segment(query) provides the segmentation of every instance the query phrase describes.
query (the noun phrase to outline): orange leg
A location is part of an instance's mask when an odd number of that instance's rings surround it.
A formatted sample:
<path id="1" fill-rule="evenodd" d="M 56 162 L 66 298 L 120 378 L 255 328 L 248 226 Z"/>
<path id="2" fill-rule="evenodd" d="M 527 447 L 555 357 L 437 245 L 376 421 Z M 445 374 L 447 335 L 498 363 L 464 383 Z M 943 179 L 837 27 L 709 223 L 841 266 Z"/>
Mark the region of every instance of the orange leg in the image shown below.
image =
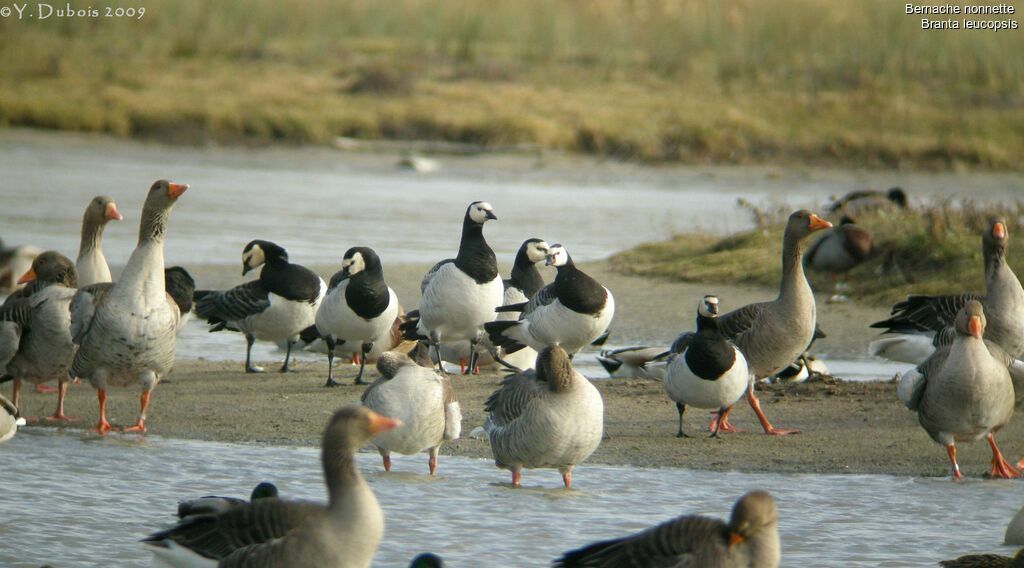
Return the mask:
<path id="1" fill-rule="evenodd" d="M 954 444 L 948 444 L 946 447 L 948 456 L 950 460 L 952 468 L 952 479 L 955 481 L 963 479 L 964 476 L 962 474 L 956 460 L 956 452 Z"/>
<path id="2" fill-rule="evenodd" d="M 460 374 L 465 374 L 466 368 L 467 363 L 465 358 L 460 358 L 459 363 L 460 370 Z"/>
<path id="3" fill-rule="evenodd" d="M 990 477 L 1008 479 L 1021 477 L 1021 473 L 1008 463 L 1004 459 L 996 444 L 993 433 L 990 432 L 987 436 L 988 441 L 993 454 L 990 473 Z"/>
<path id="4" fill-rule="evenodd" d="M 428 463 L 429 475 L 433 476 L 436 472 L 437 466 L 437 456 L 430 456 L 428 459 Z"/>
<path id="5" fill-rule="evenodd" d="M 99 420 L 94 430 L 98 432 L 99 434 L 104 435 L 111 431 L 112 427 L 107 420 L 105 411 L 106 407 L 106 391 L 103 389 L 98 389 L 97 394 L 99 406 Z"/>
<path id="6" fill-rule="evenodd" d="M 123 429 L 124 432 L 146 432 L 146 428 L 144 423 L 150 397 L 150 390 L 144 390 L 140 396 L 140 411 L 139 416 L 135 425 Z"/>
<path id="7" fill-rule="evenodd" d="M 713 436 L 717 436 L 717 432 L 744 432 L 744 430 L 734 427 L 728 420 L 728 416 L 733 407 L 729 406 L 723 411 L 711 412 L 711 420 L 709 424 L 709 432 L 711 432 Z M 716 428 L 716 422 L 717 424 L 717 431 Z"/>
<path id="8" fill-rule="evenodd" d="M 50 416 L 45 419 L 48 421 L 70 422 L 79 420 L 80 419 L 65 415 L 64 410 L 64 403 L 69 385 L 69 381 L 59 381 L 57 392 L 57 406 L 55 412 Z"/>
<path id="9" fill-rule="evenodd" d="M 22 383 L 21 379 L 14 379 L 12 387 L 12 399 L 11 401 L 14 406 L 20 408 L 19 404 L 20 400 L 20 391 Z"/>
<path id="10" fill-rule="evenodd" d="M 352 364 L 355 365 L 359 365 L 360 363 L 360 353 L 356 352 L 355 351 L 352 355 Z"/>
<path id="11" fill-rule="evenodd" d="M 563 481 L 565 489 L 570 489 L 572 482 L 572 476 L 571 471 L 567 471 L 562 474 Z"/>
<path id="12" fill-rule="evenodd" d="M 41 383 L 35 385 L 35 389 L 37 393 L 41 393 L 48 394 L 58 392 L 58 388 L 51 387 Z"/>
<path id="13" fill-rule="evenodd" d="M 517 470 L 512 470 L 512 488 L 519 488 L 521 485 L 521 472 Z"/>
<path id="14" fill-rule="evenodd" d="M 392 464 L 390 456 L 386 455 L 385 454 L 382 458 L 383 466 L 386 472 L 390 472 Z"/>
<path id="15" fill-rule="evenodd" d="M 748 402 L 756 414 L 763 428 L 766 435 L 782 435 L 797 434 L 801 432 L 796 429 L 784 429 L 774 428 L 770 423 L 761 408 L 760 404 L 753 391 L 753 384 L 747 389 L 747 398 Z"/>

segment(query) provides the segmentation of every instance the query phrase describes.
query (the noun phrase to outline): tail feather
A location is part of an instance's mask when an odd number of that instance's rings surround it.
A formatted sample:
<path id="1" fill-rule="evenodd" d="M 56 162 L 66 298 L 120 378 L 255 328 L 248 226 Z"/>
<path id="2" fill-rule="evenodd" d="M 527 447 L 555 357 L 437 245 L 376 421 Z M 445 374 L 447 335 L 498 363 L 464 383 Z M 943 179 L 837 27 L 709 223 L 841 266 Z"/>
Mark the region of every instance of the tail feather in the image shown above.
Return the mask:
<path id="1" fill-rule="evenodd" d="M 523 322 L 517 321 L 494 321 L 483 324 L 486 332 L 487 332 L 490 340 L 493 345 L 504 349 L 505 353 L 510 354 L 520 350 L 527 346 L 514 339 L 507 336 L 505 332 L 520 325 Z"/>
<path id="2" fill-rule="evenodd" d="M 461 434 L 461 428 L 462 416 L 460 404 L 456 401 L 448 404 L 445 408 L 445 424 L 443 437 L 447 441 L 457 440 Z"/>
<path id="3" fill-rule="evenodd" d="M 611 375 L 617 371 L 623 364 L 623 362 L 615 359 L 606 357 L 602 355 L 597 357 L 598 361 L 607 372 Z"/>
<path id="4" fill-rule="evenodd" d="M 429 338 L 424 335 L 419 331 L 420 315 L 418 310 L 413 310 L 406 313 L 403 322 L 399 326 L 399 330 L 404 340 L 413 341 L 428 340 Z"/>
<path id="5" fill-rule="evenodd" d="M 591 345 L 597 347 L 602 347 L 607 341 L 610 336 L 610 330 L 605 330 L 600 336 L 591 342 Z"/>
<path id="6" fill-rule="evenodd" d="M 322 338 L 322 336 L 318 330 L 315 324 L 302 330 L 299 334 L 299 338 L 304 344 L 304 346 L 307 346 L 316 340 Z"/>
<path id="7" fill-rule="evenodd" d="M 510 304 L 506 305 L 495 308 L 495 311 L 500 313 L 507 312 L 522 312 L 525 308 L 528 302 L 520 302 L 522 303 Z"/>

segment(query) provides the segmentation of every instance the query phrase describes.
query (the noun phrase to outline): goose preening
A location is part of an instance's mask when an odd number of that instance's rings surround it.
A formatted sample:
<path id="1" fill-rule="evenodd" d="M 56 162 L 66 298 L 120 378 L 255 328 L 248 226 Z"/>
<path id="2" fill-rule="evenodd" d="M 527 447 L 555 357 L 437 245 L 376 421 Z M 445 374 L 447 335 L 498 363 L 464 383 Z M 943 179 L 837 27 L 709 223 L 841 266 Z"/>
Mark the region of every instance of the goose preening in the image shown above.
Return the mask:
<path id="1" fill-rule="evenodd" d="M 393 352 L 387 352 L 380 355 L 376 364 L 381 376 L 370 385 L 361 396 L 362 403 L 374 411 L 400 420 L 402 425 L 372 438 L 372 443 L 377 447 L 382 459 L 385 471 L 391 471 L 391 452 L 407 455 L 415 454 L 425 450 L 429 451 L 428 468 L 431 476 L 436 472 L 438 451 L 442 443 L 458 439 L 461 433 L 461 410 L 448 377 L 440 375 L 431 368 L 421 367 L 404 355 Z"/>
<path id="2" fill-rule="evenodd" d="M 327 295 L 320 304 L 315 316 L 315 324 L 302 332 L 301 337 L 307 343 L 318 337 L 323 338 L 328 350 L 328 376 L 325 386 L 330 387 L 339 385 L 333 378 L 333 362 L 336 346 L 348 344 L 358 346 L 359 360 L 359 370 L 354 384 L 365 384 L 362 380 L 366 360 L 376 341 L 383 336 L 389 337 L 399 311 L 398 297 L 385 282 L 381 262 L 376 252 L 367 247 L 352 247 L 346 251 L 343 257 L 341 270 L 332 277 Z"/>
<path id="3" fill-rule="evenodd" d="M 728 523 L 716 518 L 696 515 L 682 516 L 630 536 L 598 542 L 566 553 L 554 562 L 554 566 L 560 568 L 654 568 L 687 567 L 748 568 L 775 568 L 780 564 L 781 548 L 777 527 L 777 510 L 774 498 L 765 491 L 752 491 L 741 497 L 735 504 Z"/>
<path id="4" fill-rule="evenodd" d="M 602 350 L 597 358 L 599 362 L 611 378 L 642 378 L 658 380 L 663 380 L 668 366 L 656 364 L 655 360 L 666 351 L 661 347 L 635 346 L 615 349 Z"/>
<path id="5" fill-rule="evenodd" d="M 86 286 L 98 283 L 111 282 L 112 278 L 108 264 L 101 247 L 102 235 L 106 224 L 110 221 L 121 221 L 123 217 L 117 208 L 116 203 L 108 196 L 97 196 L 90 201 L 83 216 L 79 253 L 75 265 L 78 275 L 79 286 Z"/>
<path id="6" fill-rule="evenodd" d="M 261 482 L 254 487 L 248 500 L 233 497 L 209 496 L 179 502 L 177 510 L 177 516 L 182 519 L 194 515 L 219 514 L 235 507 L 247 504 L 252 501 L 267 498 L 275 498 L 279 496 L 278 488 L 271 482 Z"/>
<path id="7" fill-rule="evenodd" d="M 988 322 L 984 338 L 996 343 L 1014 357 L 1024 355 L 1024 288 L 1006 261 L 1005 255 L 1009 237 L 1007 226 L 1002 218 L 991 218 L 982 237 L 982 249 L 986 291 L 984 296 L 969 293 L 935 296 L 910 296 L 905 300 L 894 305 L 889 319 L 874 323 L 869 327 L 884 329 L 883 336 L 869 345 L 869 353 L 895 360 L 918 364 L 924 360 L 914 357 L 927 356 L 934 350 L 926 344 L 930 340 L 941 341 L 942 336 L 952 337 L 951 327 L 957 314 L 968 301 L 975 300 L 982 302 Z"/>
<path id="8" fill-rule="evenodd" d="M 908 201 L 905 191 L 899 187 L 892 187 L 886 191 L 872 190 L 864 190 L 852 191 L 837 199 L 825 206 L 825 210 L 831 213 L 839 213 L 857 216 L 882 209 L 907 209 Z"/>
<path id="9" fill-rule="evenodd" d="M 272 498 L 259 499 L 233 507 L 219 514 L 204 514 L 188 516 L 173 527 L 153 534 L 144 540 L 158 557 L 173 566 L 279 566 L 319 568 L 326 566 L 369 567 L 384 531 L 383 513 L 374 494 L 361 475 L 355 461 L 355 452 L 368 440 L 399 425 L 398 421 L 380 415 L 362 406 L 348 406 L 336 412 L 326 427 L 322 443 L 322 462 L 328 494 L 328 505 Z"/>
<path id="10" fill-rule="evenodd" d="M 13 378 L 12 404 L 20 407 L 20 390 L 23 380 L 38 385 L 52 381 L 58 382 L 56 411 L 47 419 L 57 421 L 68 421 L 72 419 L 64 414 L 64 404 L 69 380 L 68 373 L 75 351 L 70 330 L 71 324 L 70 307 L 77 283 L 76 269 L 70 259 L 55 251 L 46 251 L 35 258 L 30 268 L 19 280 L 25 287 L 11 296 L 0 310 L 0 368 L 5 370 L 4 378 Z"/>
<path id="11" fill-rule="evenodd" d="M 498 390 L 491 394 L 485 404 L 486 419 L 484 427 L 489 439 L 496 466 L 512 472 L 512 487 L 520 487 L 522 468 L 558 468 L 566 488 L 570 488 L 573 468 L 588 457 L 597 449 L 603 434 L 603 402 L 599 390 L 573 368 L 568 353 L 558 345 L 542 349 L 537 358 L 535 369 L 523 371 L 503 379 Z"/>
<path id="12" fill-rule="evenodd" d="M 0 239 L 0 293 L 9 294 L 21 288 L 23 285 L 17 283 L 18 278 L 27 271 L 36 257 L 43 252 L 42 249 L 29 245 L 20 245 L 8 248 Z"/>
<path id="13" fill-rule="evenodd" d="M 964 556 L 951 560 L 940 561 L 939 565 L 945 568 L 1024 568 L 1024 549 L 1020 549 L 1012 558 L 995 554 L 977 554 Z"/>
<path id="14" fill-rule="evenodd" d="M 469 204 L 464 216 L 461 240 L 457 256 L 437 263 L 424 277 L 421 284 L 422 296 L 419 309 L 409 313 L 403 330 L 407 339 L 429 339 L 439 371 L 444 372 L 442 361 L 437 350 L 442 343 L 468 340 L 471 344 L 471 357 L 467 371 L 471 373 L 476 364 L 477 346 L 483 336 L 483 325 L 496 317 L 495 309 L 501 304 L 504 294 L 504 284 L 498 272 L 496 257 L 483 236 L 483 226 L 488 221 L 497 219 L 490 204 L 482 201 Z"/>
<path id="15" fill-rule="evenodd" d="M 25 425 L 25 420 L 21 417 L 17 407 L 0 393 L 0 443 L 10 440 L 16 433 L 19 426 Z"/>
<path id="16" fill-rule="evenodd" d="M 106 391 L 111 386 L 125 387 L 136 383 L 141 387 L 140 410 L 136 423 L 124 431 L 145 431 L 145 420 L 151 392 L 173 367 L 180 310 L 165 288 L 164 243 L 168 220 L 172 207 L 189 186 L 160 179 L 150 187 L 142 209 L 138 242 L 117 282 L 93 303 L 91 317 L 81 322 L 79 313 L 71 315 L 79 347 L 67 376 L 87 379 L 98 392 L 99 418 L 96 430 L 103 435 L 112 429 L 106 415 Z"/>
<path id="17" fill-rule="evenodd" d="M 556 344 L 570 354 L 575 353 L 595 340 L 606 332 L 614 315 L 615 303 L 610 291 L 577 267 L 566 249 L 560 244 L 550 245 L 547 264 L 557 267 L 557 274 L 553 282 L 544 287 L 528 302 L 499 308 L 499 312 L 516 311 L 522 313 L 517 321 L 494 321 L 484 325 L 492 343 L 511 354 L 527 345 L 537 351 Z"/>
<path id="18" fill-rule="evenodd" d="M 707 294 L 698 305 L 697 331 L 673 345 L 674 357 L 669 365 L 663 381 L 667 395 L 676 405 L 679 419 L 677 437 L 690 437 L 683 431 L 683 416 L 687 405 L 705 409 L 715 409 L 719 411 L 711 436 L 717 436 L 722 423 L 732 405 L 740 399 L 750 386 L 750 377 L 746 360 L 738 348 L 728 341 L 718 328 L 719 298 Z"/>
<path id="19" fill-rule="evenodd" d="M 954 322 L 955 337 L 950 344 L 940 347 L 921 366 L 901 376 L 897 393 L 900 401 L 910 409 L 917 411 L 920 424 L 934 441 L 945 446 L 951 463 L 953 480 L 963 478 L 956 460 L 955 442 L 971 442 L 986 436 L 993 454 L 990 476 L 1002 478 L 1020 477 L 1020 473 L 1004 459 L 995 442 L 994 433 L 1008 423 L 1013 414 L 1017 391 L 1024 396 L 1024 365 L 1016 362 L 994 342 L 983 339 L 987 316 L 980 302 L 970 299 L 959 311 Z"/>
<path id="20" fill-rule="evenodd" d="M 747 391 L 748 402 L 755 412 L 766 434 L 779 435 L 798 433 L 798 430 L 774 428 L 764 414 L 754 393 L 756 379 L 770 377 L 795 361 L 810 345 L 816 334 L 816 309 L 814 296 L 803 269 L 802 256 L 808 237 L 814 232 L 830 228 L 832 224 L 807 210 L 798 210 L 789 217 L 783 237 L 782 258 L 782 274 L 779 294 L 775 300 L 747 305 L 720 316 L 717 321 L 720 332 L 737 346 L 744 356 L 753 379 Z M 719 416 L 717 429 L 725 431 L 734 431 L 727 418 L 729 412 L 727 408 L 725 417 Z"/>
<path id="21" fill-rule="evenodd" d="M 870 230 L 858 225 L 848 216 L 843 215 L 839 225 L 823 232 L 822 236 L 809 245 L 804 255 L 804 265 L 808 270 L 829 273 L 838 283 L 838 277 L 846 278 L 848 272 L 869 258 L 874 248 L 873 236 Z"/>
<path id="22" fill-rule="evenodd" d="M 282 247 L 266 240 L 253 240 L 244 247 L 242 254 L 242 276 L 263 265 L 258 279 L 250 281 L 225 291 L 200 290 L 195 292 L 195 312 L 211 325 L 210 332 L 225 330 L 238 331 L 244 334 L 247 344 L 245 369 L 247 373 L 258 373 L 264 370 L 252 363 L 251 350 L 256 340 L 286 341 L 286 358 L 279 372 L 288 372 L 292 348 L 302 331 L 314 324 L 317 310 L 327 291 L 327 285 L 320 277 L 306 267 L 289 262 L 288 252 Z"/>

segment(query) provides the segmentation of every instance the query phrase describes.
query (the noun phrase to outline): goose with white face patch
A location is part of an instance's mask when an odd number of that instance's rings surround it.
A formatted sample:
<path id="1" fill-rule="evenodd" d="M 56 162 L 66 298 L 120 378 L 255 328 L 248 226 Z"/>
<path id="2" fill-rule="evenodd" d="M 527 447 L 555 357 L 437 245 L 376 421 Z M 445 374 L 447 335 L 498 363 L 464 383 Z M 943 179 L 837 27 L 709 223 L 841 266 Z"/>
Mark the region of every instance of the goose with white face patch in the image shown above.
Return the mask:
<path id="1" fill-rule="evenodd" d="M 345 252 L 342 263 L 342 269 L 332 277 L 328 293 L 316 312 L 315 325 L 303 331 L 302 340 L 309 342 L 318 336 L 323 338 L 327 347 L 328 363 L 328 376 L 325 386 L 330 387 L 339 385 L 333 378 L 333 361 L 336 347 L 347 344 L 359 344 L 360 365 L 355 384 L 366 384 L 362 379 L 366 359 L 378 338 L 388 334 L 398 314 L 399 304 L 395 292 L 385 283 L 381 262 L 376 252 L 367 247 L 354 247 Z"/>
<path id="2" fill-rule="evenodd" d="M 666 392 L 671 400 L 676 403 L 679 420 L 677 437 L 691 437 L 683 431 L 683 416 L 687 405 L 699 408 L 719 410 L 719 416 L 711 436 L 716 437 L 720 428 L 722 417 L 727 415 L 726 411 L 742 397 L 749 385 L 750 378 L 746 360 L 743 355 L 718 329 L 719 299 L 707 294 L 698 305 L 697 331 L 676 341 L 673 346 L 674 357 L 668 367 L 664 380 Z"/>
<path id="3" fill-rule="evenodd" d="M 408 320 L 402 328 L 407 339 L 429 339 L 434 359 L 442 373 L 444 368 L 437 350 L 440 343 L 467 340 L 473 345 L 468 370 L 472 370 L 476 362 L 476 348 L 483 335 L 483 325 L 496 317 L 495 309 L 501 304 L 504 294 L 504 285 L 498 271 L 495 255 L 483 236 L 484 223 L 497 219 L 490 204 L 479 201 L 470 204 L 465 213 L 459 250 L 456 258 L 439 261 L 424 277 L 421 285 L 422 299 L 416 314 L 410 312 Z"/>
<path id="4" fill-rule="evenodd" d="M 517 253 L 509 279 L 504 280 L 505 291 L 502 306 L 528 302 L 546 285 L 537 267 L 539 263 L 546 261 L 550 246 L 544 241 L 537 238 L 530 238 L 523 242 Z M 532 367 L 538 354 L 534 349 L 527 347 L 514 353 L 508 354 L 503 354 L 503 360 L 516 368 L 525 369 Z M 514 321 L 519 318 L 516 312 L 505 312 L 498 315 L 498 321 Z"/>
<path id="5" fill-rule="evenodd" d="M 195 291 L 195 311 L 211 325 L 211 332 L 227 329 L 242 332 L 247 340 L 246 373 L 263 372 L 262 368 L 252 365 L 251 350 L 255 340 L 287 342 L 286 358 L 280 372 L 288 372 L 292 347 L 303 330 L 314 324 L 317 310 L 327 291 L 327 284 L 308 268 L 289 262 L 288 252 L 282 247 L 266 240 L 253 240 L 244 247 L 242 255 L 243 275 L 263 265 L 259 278 L 225 291 Z"/>
<path id="6" fill-rule="evenodd" d="M 96 196 L 88 205 L 83 216 L 81 232 L 80 248 L 75 264 L 78 277 L 79 286 L 85 286 L 112 281 L 110 270 L 101 247 L 102 235 L 106 225 L 110 221 L 121 221 L 123 218 L 112 198 L 105 196 Z"/>
<path id="7" fill-rule="evenodd" d="M 492 343 L 512 353 L 527 346 L 539 351 L 547 347 L 558 345 L 572 355 L 605 333 L 613 318 L 615 305 L 611 292 L 576 266 L 566 249 L 559 243 L 548 248 L 547 264 L 556 267 L 558 272 L 554 281 L 543 288 L 528 303 L 502 306 L 498 312 L 519 311 L 521 315 L 518 321 L 495 321 L 487 323 L 485 327 Z"/>

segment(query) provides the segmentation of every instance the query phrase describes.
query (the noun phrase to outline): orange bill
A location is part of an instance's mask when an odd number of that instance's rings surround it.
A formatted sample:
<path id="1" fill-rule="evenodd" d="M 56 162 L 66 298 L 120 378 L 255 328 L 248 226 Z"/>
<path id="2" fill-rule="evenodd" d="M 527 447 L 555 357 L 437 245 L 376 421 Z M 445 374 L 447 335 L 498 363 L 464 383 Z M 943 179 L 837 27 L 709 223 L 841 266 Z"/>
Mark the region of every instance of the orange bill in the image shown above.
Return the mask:
<path id="1" fill-rule="evenodd" d="M 17 284 L 25 284 L 34 281 L 37 277 L 35 272 L 33 268 L 31 268 L 26 272 L 17 280 Z"/>
<path id="2" fill-rule="evenodd" d="M 1006 238 L 1006 229 L 1004 223 L 995 223 L 992 229 L 992 237 L 998 239 L 1002 239 Z"/>
<path id="3" fill-rule="evenodd" d="M 119 221 L 123 220 L 123 216 L 119 212 L 115 203 L 111 202 L 107 204 L 105 211 L 105 215 L 106 219 Z"/>
<path id="4" fill-rule="evenodd" d="M 830 228 L 833 226 L 831 222 L 825 220 L 814 214 L 810 214 L 808 221 L 808 227 L 811 231 L 815 231 Z"/>
<path id="5" fill-rule="evenodd" d="M 178 198 L 189 188 L 189 184 L 168 183 L 168 196 L 172 198 Z"/>
<path id="6" fill-rule="evenodd" d="M 981 320 L 980 316 L 970 316 L 968 323 L 968 331 L 973 337 L 980 338 L 982 337 L 982 327 Z"/>
<path id="7" fill-rule="evenodd" d="M 375 434 L 390 430 L 400 425 L 400 421 L 372 412 L 370 414 L 370 433 Z"/>

